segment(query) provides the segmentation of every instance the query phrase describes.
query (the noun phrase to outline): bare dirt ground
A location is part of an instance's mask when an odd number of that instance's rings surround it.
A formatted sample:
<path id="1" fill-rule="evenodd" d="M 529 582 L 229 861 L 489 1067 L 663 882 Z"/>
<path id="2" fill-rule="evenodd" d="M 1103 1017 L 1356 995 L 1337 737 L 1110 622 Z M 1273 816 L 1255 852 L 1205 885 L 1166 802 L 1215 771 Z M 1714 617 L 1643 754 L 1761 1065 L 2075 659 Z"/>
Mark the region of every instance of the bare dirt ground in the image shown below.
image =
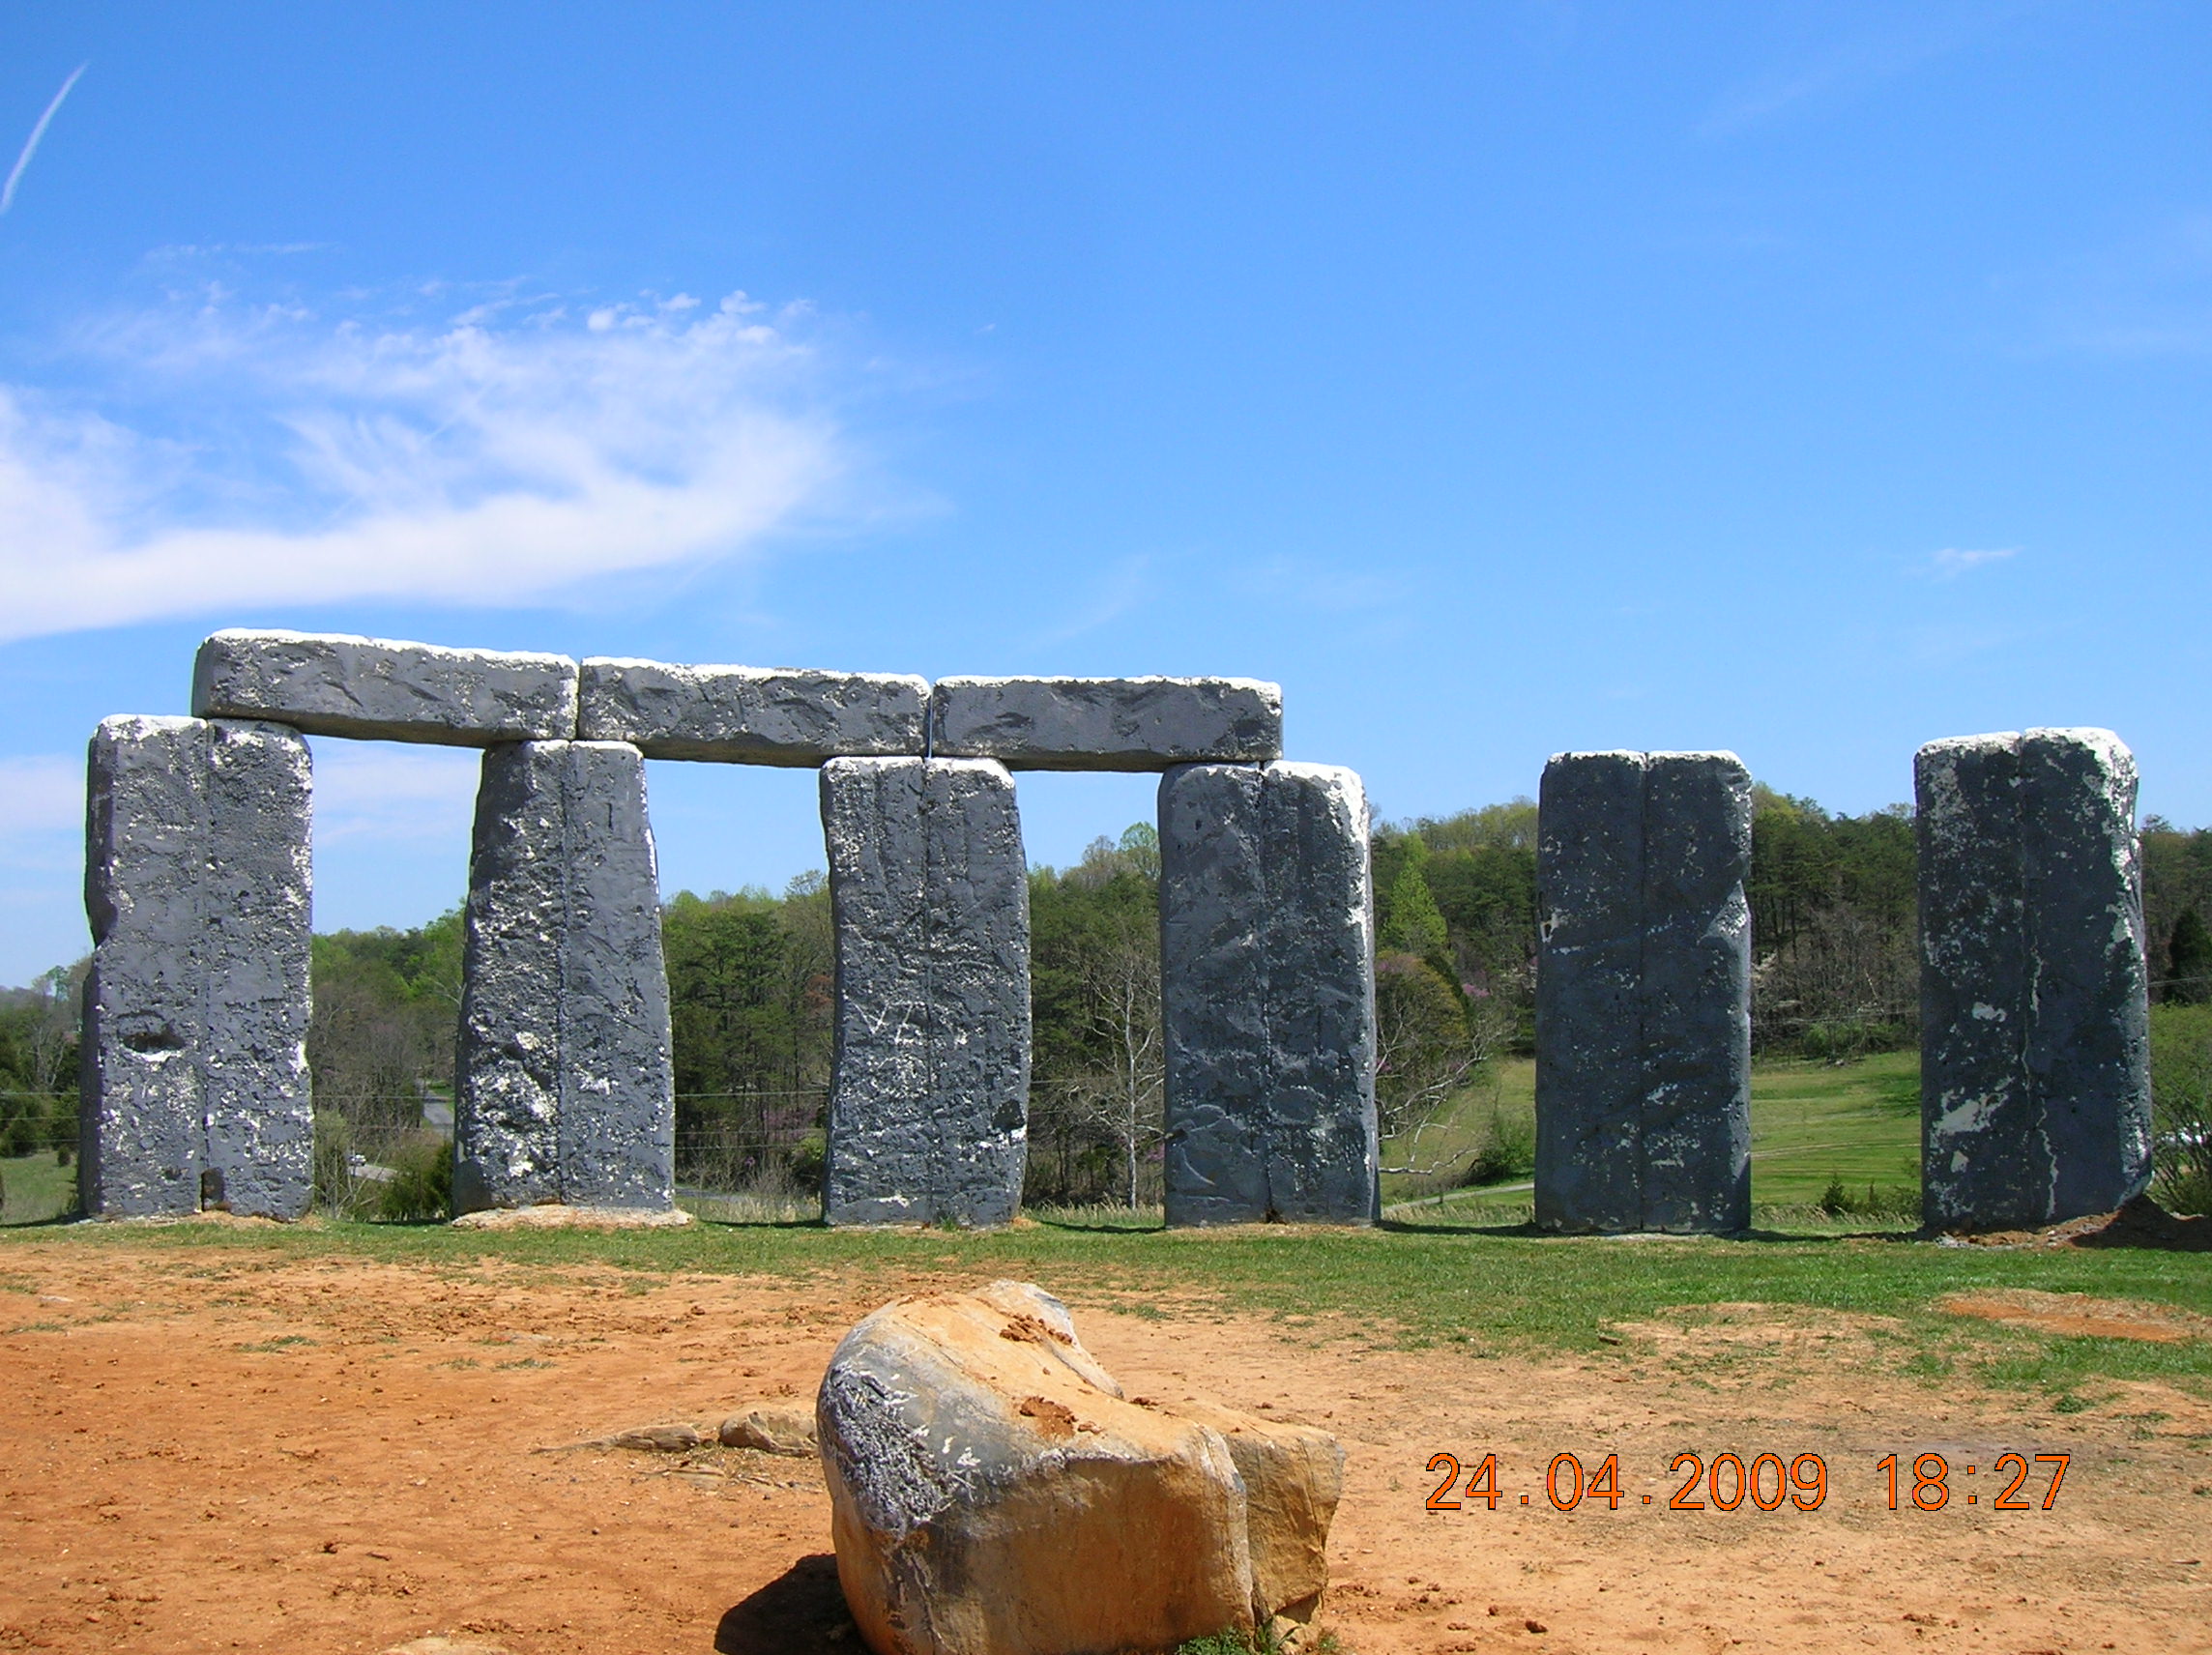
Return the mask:
<path id="1" fill-rule="evenodd" d="M 39 1243 L 9 1248 L 0 1308 L 0 1649 L 380 1653 L 393 1648 L 796 1655 L 856 1649 L 829 1564 L 828 1503 L 812 1462 L 721 1449 L 679 1457 L 564 1445 L 666 1420 L 710 1423 L 759 1403 L 803 1406 L 841 1329 L 893 1292 L 952 1285 L 960 1275 L 771 1281 L 475 1263 L 463 1267 L 288 1260 L 214 1247 L 148 1250 Z M 1335 1429 L 1350 1453 L 1325 1623 L 1358 1655 L 1441 1651 L 1972 1650 L 2212 1650 L 2212 1407 L 2166 1386 L 2137 1385 L 2090 1412 L 2057 1419 L 2031 1399 L 1929 1387 L 1870 1373 L 1880 1324 L 1753 1305 L 1708 1307 L 1626 1329 L 1607 1359 L 1485 1360 L 1457 1352 L 1372 1350 L 1344 1329 L 1121 1315 L 1065 1283 L 1045 1283 L 1070 1300 L 1086 1341 L 1133 1394 L 1198 1395 Z M 1683 1452 L 1825 1456 L 1830 1483 L 1821 1509 L 1671 1509 L 1670 1460 Z M 1555 1511 L 1544 1493 L 1547 1464 L 1571 1450 L 1592 1470 L 1617 1453 L 1623 1501 Z M 1499 1505 L 1428 1511 L 1437 1453 L 1498 1458 Z M 2026 1480 L 2027 1512 L 1996 1512 L 1998 1455 L 2070 1454 L 2054 1510 L 2040 1510 L 2049 1466 Z M 1942 1511 L 1911 1510 L 1909 1461 L 1924 1451 L 1947 1456 L 1952 1495 Z M 2128 1322 L 2127 1307 L 2048 1305 L 2015 1299 L 1964 1313 L 2087 1316 L 2102 1327 Z M 1876 1462 L 1894 1451 L 1908 1467 L 1895 1513 Z"/>

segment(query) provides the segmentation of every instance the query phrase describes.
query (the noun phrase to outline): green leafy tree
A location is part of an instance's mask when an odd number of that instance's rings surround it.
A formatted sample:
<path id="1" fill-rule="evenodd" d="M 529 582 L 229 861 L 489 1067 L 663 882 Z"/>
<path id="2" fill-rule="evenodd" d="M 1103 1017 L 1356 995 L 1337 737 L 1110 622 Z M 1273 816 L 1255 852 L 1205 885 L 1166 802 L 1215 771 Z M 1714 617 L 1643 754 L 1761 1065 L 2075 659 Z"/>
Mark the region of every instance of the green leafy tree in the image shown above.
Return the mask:
<path id="1" fill-rule="evenodd" d="M 1408 836 L 1386 905 L 1387 921 L 1380 928 L 1378 945 L 1380 950 L 1448 961 L 1450 941 L 1448 927 L 1424 874 L 1430 852 L 1422 837 L 1417 834 Z M 1448 981 L 1448 968 L 1438 974 Z"/>
<path id="2" fill-rule="evenodd" d="M 2163 999 L 2173 1004 L 2201 1004 L 2212 1001 L 2212 929 L 2208 929 L 2195 906 L 2184 908 L 2174 921 L 2168 944 L 2166 980 L 2163 986 Z"/>

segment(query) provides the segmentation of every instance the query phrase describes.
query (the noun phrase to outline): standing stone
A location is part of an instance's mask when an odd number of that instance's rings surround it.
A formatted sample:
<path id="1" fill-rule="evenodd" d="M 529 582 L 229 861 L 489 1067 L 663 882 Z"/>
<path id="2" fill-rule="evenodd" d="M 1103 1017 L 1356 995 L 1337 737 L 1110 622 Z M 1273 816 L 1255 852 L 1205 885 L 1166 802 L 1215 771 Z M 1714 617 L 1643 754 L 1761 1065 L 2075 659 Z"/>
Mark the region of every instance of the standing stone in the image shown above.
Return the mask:
<path id="1" fill-rule="evenodd" d="M 457 1212 L 559 1203 L 581 1206 L 666 1210 L 673 1203 L 673 1075 L 655 856 L 647 814 L 642 756 L 624 743 L 543 741 L 496 746 L 485 753 L 477 813 L 465 938 L 455 1124 L 454 1205 Z"/>
<path id="2" fill-rule="evenodd" d="M 1266 766 L 1191 765 L 1169 769 L 1160 789 L 1162 1010 L 1165 1049 L 1165 1191 L 1167 1223 L 1178 1226 L 1270 1221 L 1367 1224 L 1380 1214 L 1372 900 L 1366 799 L 1359 778 L 1348 769 L 1277 761 Z"/>
<path id="3" fill-rule="evenodd" d="M 205 724 L 193 719 L 118 716 L 100 724 L 88 751 L 86 906 L 95 944 L 86 989 L 81 1053 L 80 1191 L 88 1217 L 130 1217 L 183 1214 L 199 1210 L 204 1141 L 198 1058 L 201 1048 L 205 960 L 201 877 L 206 858 Z"/>
<path id="4" fill-rule="evenodd" d="M 1566 1231 L 1731 1233 L 1749 1225 L 1749 914 L 1742 884 L 1750 869 L 1750 777 L 1733 754 L 1605 752 L 1557 755 L 1546 768 L 1540 798 L 1538 870 L 1542 920 L 1537 993 L 1536 1220 L 1544 1228 Z"/>
<path id="5" fill-rule="evenodd" d="M 1916 755 L 1922 972 L 1923 1216 L 1931 1230 L 2021 1229 L 2114 1209 L 2146 1188 L 2152 1170 L 2146 971 L 2139 870 L 2134 826 L 2137 775 L 2132 754 L 2110 731 L 2048 729 L 1936 741 Z"/>
<path id="6" fill-rule="evenodd" d="M 454 649 L 406 642 L 276 630 L 234 629 L 216 632 L 203 642 L 194 662 L 192 709 L 196 717 L 272 718 L 310 734 L 463 746 L 574 737 L 577 730 L 578 666 L 567 657 L 545 653 Z"/>
<path id="7" fill-rule="evenodd" d="M 304 1215 L 311 1201 L 312 1116 L 306 1053 L 310 914 L 309 756 L 298 733 L 273 725 L 127 716 L 104 720 L 91 741 L 88 768 L 87 907 L 95 940 L 83 1035 L 80 1183 L 85 1212 L 96 1217 L 176 1215 L 211 1207 L 287 1220 Z"/>
<path id="8" fill-rule="evenodd" d="M 1011 777 L 996 762 L 847 757 L 825 765 L 821 784 L 836 948 L 835 1052 L 828 1128 L 825 1215 L 830 1224 L 1005 1224 L 1017 1210 L 1026 1160 L 1031 1026 L 1027 871 Z"/>
<path id="9" fill-rule="evenodd" d="M 1147 772 L 1195 761 L 1263 762 L 1278 757 L 1282 749 L 1282 706 L 1279 686 L 1255 680 L 1146 677 L 1120 679 L 951 678 L 940 681 L 931 691 L 932 755 L 995 759 L 1013 769 Z"/>
<path id="10" fill-rule="evenodd" d="M 300 735 L 278 726 L 219 721 L 208 725 L 206 797 L 211 849 L 204 877 L 206 973 L 202 1095 L 207 1136 L 203 1176 L 205 1203 L 236 1213 L 285 1219 L 305 1217 L 312 1203 L 313 1116 L 306 1050 L 311 996 L 311 760 Z"/>

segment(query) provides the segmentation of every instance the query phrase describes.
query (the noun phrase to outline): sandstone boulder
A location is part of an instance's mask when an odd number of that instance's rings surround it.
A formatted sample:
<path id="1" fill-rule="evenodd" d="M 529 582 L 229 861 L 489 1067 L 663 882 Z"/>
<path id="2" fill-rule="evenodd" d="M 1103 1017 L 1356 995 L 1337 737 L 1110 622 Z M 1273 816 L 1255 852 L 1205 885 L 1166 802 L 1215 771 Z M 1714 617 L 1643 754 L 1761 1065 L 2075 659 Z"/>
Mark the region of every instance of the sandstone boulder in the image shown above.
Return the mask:
<path id="1" fill-rule="evenodd" d="M 758 1408 L 723 1420 L 718 1435 L 720 1445 L 789 1456 L 811 1456 L 817 1452 L 816 1426 L 812 1417 L 793 1409 Z"/>
<path id="2" fill-rule="evenodd" d="M 1313 1613 L 1325 1582 L 1325 1543 L 1343 1456 L 1326 1434 L 1212 1408 L 1172 1408 L 1131 1402 L 1079 1342 L 1063 1304 L 1033 1286 L 1002 1281 L 976 1293 L 928 1295 L 895 1302 L 861 1321 L 836 1349 L 818 1393 L 817 1418 L 840 1582 L 859 1631 L 877 1655 L 1066 1655 L 1172 1648 L 1188 1639 Z"/>

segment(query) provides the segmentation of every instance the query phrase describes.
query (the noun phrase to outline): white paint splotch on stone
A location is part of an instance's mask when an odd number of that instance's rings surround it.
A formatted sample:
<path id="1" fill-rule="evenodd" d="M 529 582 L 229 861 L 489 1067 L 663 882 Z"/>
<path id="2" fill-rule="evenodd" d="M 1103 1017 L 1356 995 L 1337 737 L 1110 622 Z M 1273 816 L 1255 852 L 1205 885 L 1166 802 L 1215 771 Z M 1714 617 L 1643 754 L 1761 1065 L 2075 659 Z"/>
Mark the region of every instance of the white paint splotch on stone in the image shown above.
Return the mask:
<path id="1" fill-rule="evenodd" d="M 233 629 L 216 632 L 201 645 L 194 666 L 192 707 L 195 716 L 271 719 L 314 735 L 466 746 L 572 738 L 576 733 L 578 668 L 573 659 L 547 653 L 451 649 L 418 643 L 276 630 Z"/>
<path id="2" fill-rule="evenodd" d="M 1278 762 L 1266 765 L 1192 765 L 1169 769 L 1160 788 L 1162 1013 L 1165 1047 L 1165 1200 L 1171 1226 L 1283 1221 L 1370 1223 L 1379 1213 L 1372 899 L 1366 797 L 1356 774 L 1339 768 Z"/>
<path id="3" fill-rule="evenodd" d="M 933 756 L 991 758 L 1014 769 L 1144 772 L 1202 761 L 1262 762 L 1278 758 L 1282 749 L 1282 699 L 1278 685 L 1248 679 L 1139 677 L 1119 679 L 951 677 L 937 682 L 931 696 L 931 752 Z"/>
<path id="4" fill-rule="evenodd" d="M 912 675 L 681 665 L 624 658 L 587 658 L 580 669 L 579 733 L 584 739 L 629 741 L 651 758 L 812 768 L 837 756 L 923 756 L 929 684 Z"/>
<path id="5" fill-rule="evenodd" d="M 821 792 L 835 938 L 836 999 L 832 1087 L 828 1120 L 825 1216 L 832 1224 L 934 1223 L 995 1227 L 1015 1216 L 1026 1161 L 1031 1027 L 1027 871 L 1011 777 L 996 762 L 841 757 L 823 767 Z"/>
<path id="6" fill-rule="evenodd" d="M 1941 740 L 1923 746 L 1915 760 L 1922 964 L 1923 1217 L 1932 1229 L 1971 1231 L 2028 1227 L 2113 1209 L 2145 1188 L 2151 1172 L 2146 970 L 2139 871 L 2134 824 L 2137 779 L 2132 754 L 2110 731 L 2047 729 Z"/>
<path id="7" fill-rule="evenodd" d="M 1542 922 L 1538 971 L 1535 1208 L 1539 1225 L 1561 1231 L 1732 1233 L 1749 1225 L 1749 917 L 1743 884 L 1750 868 L 1750 778 L 1734 754 L 1614 752 L 1557 755 L 1545 769 L 1539 806 L 1538 884 Z"/>
<path id="8" fill-rule="evenodd" d="M 306 1050 L 310 923 L 309 754 L 297 732 L 267 724 L 124 716 L 103 721 L 89 746 L 86 900 L 96 945 L 87 989 L 82 1068 L 80 1185 L 85 1212 L 98 1218 L 173 1215 L 213 1207 L 284 1220 L 303 1216 L 311 1202 L 312 1112 Z"/>
<path id="9" fill-rule="evenodd" d="M 647 812 L 642 754 L 625 742 L 515 742 L 486 751 L 479 798 L 467 907 L 455 1118 L 454 1206 L 460 1212 L 558 1203 L 580 1207 L 656 1211 L 673 1205 L 673 1074 L 655 855 Z"/>

